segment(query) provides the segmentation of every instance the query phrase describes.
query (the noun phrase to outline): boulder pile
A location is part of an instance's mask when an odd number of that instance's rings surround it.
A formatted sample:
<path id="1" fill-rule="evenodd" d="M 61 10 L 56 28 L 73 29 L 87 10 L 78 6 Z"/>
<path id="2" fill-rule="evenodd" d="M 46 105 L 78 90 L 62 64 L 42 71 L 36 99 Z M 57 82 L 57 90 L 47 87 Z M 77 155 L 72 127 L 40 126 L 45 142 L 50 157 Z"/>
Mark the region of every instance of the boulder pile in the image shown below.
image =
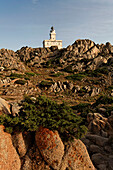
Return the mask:
<path id="1" fill-rule="evenodd" d="M 112 170 L 113 168 L 113 152 L 112 154 L 113 146 L 113 115 L 112 115 L 107 118 L 103 117 L 101 114 L 97 113 L 89 113 L 87 116 L 87 120 L 89 124 L 88 128 L 89 130 L 89 131 L 85 137 L 82 141 L 84 142 L 87 147 L 89 153 L 91 157 L 91 159 L 95 166 L 98 170 Z"/>

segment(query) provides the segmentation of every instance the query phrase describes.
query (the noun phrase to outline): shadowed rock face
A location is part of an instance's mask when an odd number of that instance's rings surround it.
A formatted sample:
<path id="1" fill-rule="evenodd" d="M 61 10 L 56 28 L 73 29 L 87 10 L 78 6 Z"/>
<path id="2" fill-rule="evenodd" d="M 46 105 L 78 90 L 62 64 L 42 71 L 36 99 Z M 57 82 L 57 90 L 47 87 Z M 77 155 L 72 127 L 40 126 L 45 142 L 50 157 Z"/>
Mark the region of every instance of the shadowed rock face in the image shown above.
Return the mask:
<path id="1" fill-rule="evenodd" d="M 112 115 L 107 118 L 98 113 L 89 113 L 87 116 L 87 120 L 89 124 L 88 128 L 89 130 L 88 134 L 87 134 L 83 140 L 82 140 L 85 144 L 86 145 L 91 157 L 91 159 L 97 169 L 101 170 L 105 169 L 107 170 L 111 170 L 113 166 L 113 155 L 112 157 L 113 143 L 112 145 L 113 141 L 113 122 L 111 121 L 113 116 Z M 104 112 L 107 110 L 100 108 L 101 112 L 104 111 Z"/>

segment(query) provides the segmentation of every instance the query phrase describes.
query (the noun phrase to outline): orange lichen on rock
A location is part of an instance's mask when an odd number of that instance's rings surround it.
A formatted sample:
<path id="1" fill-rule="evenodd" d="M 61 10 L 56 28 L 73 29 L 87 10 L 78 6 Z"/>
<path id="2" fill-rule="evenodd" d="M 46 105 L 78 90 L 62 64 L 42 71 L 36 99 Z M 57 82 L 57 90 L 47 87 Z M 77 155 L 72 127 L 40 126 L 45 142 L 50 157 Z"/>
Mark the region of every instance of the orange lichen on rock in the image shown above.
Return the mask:
<path id="1" fill-rule="evenodd" d="M 36 144 L 42 155 L 45 161 L 54 168 L 58 168 L 61 163 L 63 155 L 64 155 L 64 146 L 61 140 L 57 131 L 54 132 L 46 128 L 40 127 L 38 131 L 37 131 L 35 136 Z"/>

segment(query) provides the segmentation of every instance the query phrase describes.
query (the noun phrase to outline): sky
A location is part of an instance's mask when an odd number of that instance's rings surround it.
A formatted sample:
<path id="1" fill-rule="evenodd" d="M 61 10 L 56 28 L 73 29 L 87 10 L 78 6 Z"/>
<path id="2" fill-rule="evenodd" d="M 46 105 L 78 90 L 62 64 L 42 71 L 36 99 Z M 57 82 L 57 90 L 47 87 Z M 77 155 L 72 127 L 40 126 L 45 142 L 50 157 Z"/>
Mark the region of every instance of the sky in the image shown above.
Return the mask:
<path id="1" fill-rule="evenodd" d="M 5 48 L 10 49 L 15 51 L 19 49 L 24 46 L 28 46 L 34 48 L 43 47 L 42 41 L 49 38 L 49 34 L 51 26 L 54 26 L 56 32 L 56 36 L 58 40 L 63 40 L 63 47 L 67 47 L 67 46 L 72 44 L 78 39 L 89 39 L 99 44 L 109 42 L 113 45 L 113 0 L 0 0 L 0 49 Z"/>

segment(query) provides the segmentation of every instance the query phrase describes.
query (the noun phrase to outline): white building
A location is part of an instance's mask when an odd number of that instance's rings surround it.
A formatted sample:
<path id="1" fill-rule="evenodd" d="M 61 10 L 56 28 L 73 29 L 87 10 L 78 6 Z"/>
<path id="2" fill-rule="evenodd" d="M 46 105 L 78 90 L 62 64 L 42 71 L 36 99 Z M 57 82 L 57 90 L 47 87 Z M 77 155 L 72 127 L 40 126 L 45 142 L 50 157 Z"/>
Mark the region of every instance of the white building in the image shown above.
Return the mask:
<path id="1" fill-rule="evenodd" d="M 61 49 L 62 47 L 62 40 L 56 40 L 56 35 L 55 31 L 53 27 L 51 27 L 50 34 L 50 39 L 48 40 L 44 40 L 43 43 L 43 47 L 45 48 L 53 46 L 58 46 L 58 49 Z"/>

